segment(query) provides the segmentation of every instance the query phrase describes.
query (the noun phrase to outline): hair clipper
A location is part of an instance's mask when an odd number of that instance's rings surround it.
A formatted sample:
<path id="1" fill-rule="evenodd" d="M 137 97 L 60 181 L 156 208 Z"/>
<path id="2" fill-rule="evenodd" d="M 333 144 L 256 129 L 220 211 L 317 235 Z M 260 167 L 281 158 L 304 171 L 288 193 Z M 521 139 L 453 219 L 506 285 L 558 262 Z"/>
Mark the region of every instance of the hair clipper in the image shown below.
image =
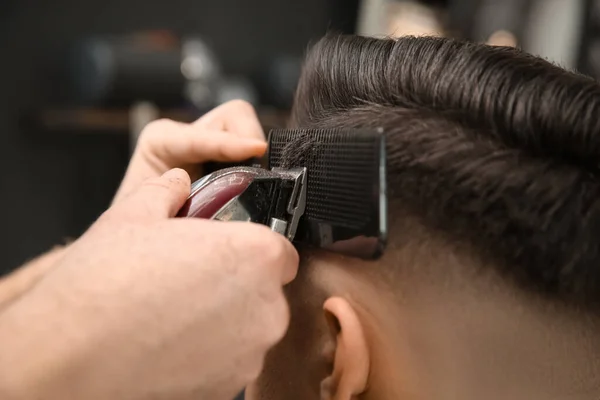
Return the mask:
<path id="1" fill-rule="evenodd" d="M 298 245 L 308 245 L 352 256 L 368 259 L 376 258 L 384 251 L 387 229 L 387 219 L 385 147 L 384 136 L 381 131 L 365 130 L 325 130 L 303 129 L 299 130 L 274 130 L 270 132 L 266 167 L 237 166 L 218 170 L 193 183 L 190 196 L 177 216 L 203 218 L 224 221 L 244 221 L 262 224 L 283 235 Z"/>

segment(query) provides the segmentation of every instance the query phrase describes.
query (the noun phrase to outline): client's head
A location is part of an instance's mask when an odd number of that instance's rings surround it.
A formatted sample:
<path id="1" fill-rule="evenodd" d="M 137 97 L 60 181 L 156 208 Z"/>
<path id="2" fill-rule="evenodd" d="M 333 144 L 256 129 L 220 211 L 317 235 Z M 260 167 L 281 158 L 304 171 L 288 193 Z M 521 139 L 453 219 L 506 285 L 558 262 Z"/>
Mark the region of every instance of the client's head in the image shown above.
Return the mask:
<path id="1" fill-rule="evenodd" d="M 285 339 L 268 355 L 263 373 L 248 395 L 256 399 L 393 399 L 458 400 L 483 399 L 538 400 L 600 398 L 600 85 L 516 50 L 458 42 L 439 38 L 403 38 L 396 41 L 351 37 L 326 37 L 311 50 L 297 91 L 292 120 L 293 127 L 312 128 L 383 127 L 387 141 L 389 233 L 384 257 L 370 262 L 310 249 L 302 250 L 299 278 L 286 289 L 291 308 L 291 326 Z"/>

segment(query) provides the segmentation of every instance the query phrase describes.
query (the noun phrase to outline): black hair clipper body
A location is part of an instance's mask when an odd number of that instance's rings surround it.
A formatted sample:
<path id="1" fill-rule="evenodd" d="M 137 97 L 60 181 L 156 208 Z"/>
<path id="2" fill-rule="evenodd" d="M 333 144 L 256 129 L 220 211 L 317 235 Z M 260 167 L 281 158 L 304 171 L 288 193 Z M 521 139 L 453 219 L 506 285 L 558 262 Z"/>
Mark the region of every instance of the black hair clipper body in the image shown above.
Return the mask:
<path id="1" fill-rule="evenodd" d="M 264 224 L 281 233 L 297 244 L 312 246 L 351 256 L 370 259 L 380 256 L 384 249 L 387 231 L 387 215 L 385 138 L 381 131 L 365 130 L 344 130 L 288 129 L 270 131 L 267 168 L 241 166 L 216 171 L 194 183 L 190 197 L 179 216 L 209 218 L 227 221 L 248 221 Z"/>

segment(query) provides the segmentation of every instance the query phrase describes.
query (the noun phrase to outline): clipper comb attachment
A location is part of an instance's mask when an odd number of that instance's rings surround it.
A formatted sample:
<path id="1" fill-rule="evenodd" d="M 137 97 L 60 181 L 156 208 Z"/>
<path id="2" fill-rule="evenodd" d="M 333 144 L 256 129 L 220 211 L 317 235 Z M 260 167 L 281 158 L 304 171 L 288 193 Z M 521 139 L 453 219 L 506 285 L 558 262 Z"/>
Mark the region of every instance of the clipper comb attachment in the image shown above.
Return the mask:
<path id="1" fill-rule="evenodd" d="M 282 129 L 271 131 L 269 137 L 268 169 L 281 168 L 285 169 L 306 168 L 307 176 L 306 208 L 298 227 L 295 242 L 311 245 L 362 258 L 376 258 L 382 253 L 385 243 L 387 228 L 385 138 L 381 130 L 311 129 Z"/>

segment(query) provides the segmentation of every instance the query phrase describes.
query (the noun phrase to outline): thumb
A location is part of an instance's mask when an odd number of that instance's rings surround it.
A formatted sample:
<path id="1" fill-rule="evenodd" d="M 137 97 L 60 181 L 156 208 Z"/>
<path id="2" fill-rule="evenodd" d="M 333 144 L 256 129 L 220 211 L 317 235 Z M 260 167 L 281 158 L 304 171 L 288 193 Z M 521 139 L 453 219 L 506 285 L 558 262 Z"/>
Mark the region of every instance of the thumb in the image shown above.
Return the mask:
<path id="1" fill-rule="evenodd" d="M 132 193 L 114 206 L 112 212 L 121 215 L 124 218 L 146 218 L 157 219 L 174 217 L 185 202 L 190 193 L 191 185 L 190 178 L 187 172 L 181 169 L 173 169 L 166 172 L 160 177 L 149 179 L 142 183 L 137 190 Z"/>

